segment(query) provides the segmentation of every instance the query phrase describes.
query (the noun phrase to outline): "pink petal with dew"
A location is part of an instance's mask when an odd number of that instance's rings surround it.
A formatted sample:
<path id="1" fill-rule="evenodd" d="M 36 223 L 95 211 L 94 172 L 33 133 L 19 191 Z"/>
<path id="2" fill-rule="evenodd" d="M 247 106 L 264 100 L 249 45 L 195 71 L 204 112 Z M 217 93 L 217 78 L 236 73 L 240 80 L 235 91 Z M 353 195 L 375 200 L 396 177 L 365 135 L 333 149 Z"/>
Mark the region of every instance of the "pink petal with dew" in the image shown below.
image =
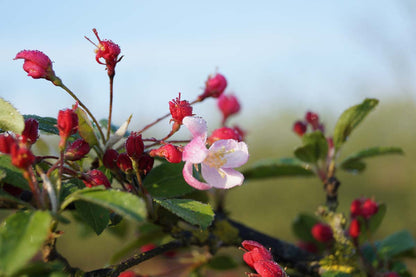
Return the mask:
<path id="1" fill-rule="evenodd" d="M 204 141 L 202 137 L 194 137 L 184 148 L 182 155 L 182 157 L 183 161 L 190 162 L 196 164 L 203 162 L 206 157 L 208 154 L 208 150 L 205 145 L 205 139 Z"/>
<path id="2" fill-rule="evenodd" d="M 205 180 L 210 186 L 221 189 L 229 189 L 235 186 L 238 186 L 242 184 L 244 180 L 244 175 L 239 172 L 233 169 L 228 169 L 211 167 L 206 164 L 202 163 L 201 166 L 202 171 L 202 175 Z"/>
<path id="3" fill-rule="evenodd" d="M 186 182 L 191 186 L 199 190 L 207 190 L 211 188 L 211 186 L 206 183 L 201 182 L 196 179 L 193 175 L 193 164 L 189 162 L 186 162 L 183 169 L 183 176 Z"/>
<path id="4" fill-rule="evenodd" d="M 203 118 L 199 117 L 191 116 L 186 116 L 188 117 L 184 117 L 182 122 L 189 130 L 192 133 L 193 137 L 197 137 L 201 136 L 205 140 L 206 140 L 207 134 L 207 124 L 205 120 Z"/>
<path id="5" fill-rule="evenodd" d="M 43 52 L 36 50 L 23 50 L 18 53 L 14 59 L 23 59 L 34 62 L 40 66 L 45 69 L 51 65 L 51 61 L 48 56 L 43 53 Z"/>
<path id="6" fill-rule="evenodd" d="M 223 168 L 233 168 L 238 167 L 246 163 L 249 157 L 248 149 L 246 143 L 237 141 L 232 139 L 226 140 L 219 140 L 213 143 L 213 145 L 209 148 L 209 152 L 214 152 L 222 154 L 222 158 L 226 163 L 220 167 Z"/>

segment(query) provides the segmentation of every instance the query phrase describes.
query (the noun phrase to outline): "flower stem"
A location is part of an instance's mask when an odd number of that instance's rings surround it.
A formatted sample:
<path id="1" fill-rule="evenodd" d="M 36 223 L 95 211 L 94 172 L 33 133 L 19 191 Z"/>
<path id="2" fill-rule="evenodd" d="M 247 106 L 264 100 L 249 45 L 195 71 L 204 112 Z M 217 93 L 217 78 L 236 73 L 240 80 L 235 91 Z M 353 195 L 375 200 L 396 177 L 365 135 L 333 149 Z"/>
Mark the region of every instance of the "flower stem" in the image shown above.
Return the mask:
<path id="1" fill-rule="evenodd" d="M 112 115 L 113 97 L 113 84 L 114 76 L 110 76 L 109 78 L 110 82 L 110 93 L 109 110 L 108 122 L 107 129 L 107 140 L 108 140 L 110 136 L 111 126 Z"/>

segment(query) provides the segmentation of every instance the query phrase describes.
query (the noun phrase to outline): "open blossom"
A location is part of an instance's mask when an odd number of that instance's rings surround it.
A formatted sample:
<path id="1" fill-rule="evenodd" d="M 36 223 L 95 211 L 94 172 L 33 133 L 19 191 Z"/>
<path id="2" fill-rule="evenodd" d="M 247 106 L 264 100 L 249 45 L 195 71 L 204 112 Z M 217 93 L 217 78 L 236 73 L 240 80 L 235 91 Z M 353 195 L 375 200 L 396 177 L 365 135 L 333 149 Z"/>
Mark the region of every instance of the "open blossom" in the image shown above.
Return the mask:
<path id="1" fill-rule="evenodd" d="M 207 135 L 207 124 L 202 118 L 196 117 L 184 117 L 183 123 L 193 135 L 191 142 L 184 147 L 182 158 L 185 163 L 183 174 L 185 181 L 191 186 L 200 190 L 206 190 L 212 187 L 223 189 L 228 189 L 243 183 L 244 177 L 241 173 L 234 169 L 246 163 L 249 157 L 247 145 L 243 142 L 239 142 L 233 139 L 219 140 L 213 143 L 208 150 L 206 147 Z M 201 172 L 202 176 L 206 182 L 202 182 L 196 179 L 193 175 L 193 169 L 198 169 L 197 164 L 201 164 Z"/>
<path id="2" fill-rule="evenodd" d="M 35 79 L 44 78 L 48 80 L 53 81 L 57 78 L 52 68 L 52 63 L 48 56 L 42 52 L 37 50 L 23 50 L 18 53 L 14 59 L 14 60 L 19 59 L 24 59 L 23 69 L 28 73 L 28 75 Z"/>

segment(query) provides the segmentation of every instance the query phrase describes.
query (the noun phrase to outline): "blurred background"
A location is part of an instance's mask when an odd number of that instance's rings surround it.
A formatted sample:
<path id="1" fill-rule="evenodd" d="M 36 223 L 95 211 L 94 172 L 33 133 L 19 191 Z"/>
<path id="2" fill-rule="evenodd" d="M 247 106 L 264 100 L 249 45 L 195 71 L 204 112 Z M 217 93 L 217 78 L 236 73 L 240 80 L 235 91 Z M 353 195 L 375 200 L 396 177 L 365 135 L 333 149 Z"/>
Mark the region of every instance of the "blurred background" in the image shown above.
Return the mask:
<path id="1" fill-rule="evenodd" d="M 110 39 L 120 45 L 123 59 L 116 67 L 114 107 L 114 123 L 120 125 L 133 113 L 131 130 L 136 130 L 168 112 L 168 102 L 181 92 L 183 99 L 192 101 L 200 94 L 208 75 L 217 72 L 224 74 L 228 81 L 226 93 L 231 92 L 239 97 L 242 107 L 241 113 L 230 120 L 246 130 L 251 157 L 248 164 L 267 157 L 291 157 L 294 148 L 300 144 L 298 137 L 291 131 L 293 122 L 302 118 L 307 110 L 318 112 L 329 134 L 342 111 L 368 97 L 379 98 L 380 104 L 353 134 L 343 151 L 343 156 L 370 146 L 401 146 L 404 150 L 405 156 L 387 156 L 368 161 L 368 168 L 360 175 L 340 174 L 340 210 L 347 212 L 351 200 L 361 196 L 372 197 L 387 204 L 388 209 L 386 217 L 376 239 L 402 229 L 408 229 L 416 237 L 416 148 L 414 144 L 416 140 L 416 3 L 410 0 L 330 1 L 183 1 L 10 1 L 0 0 L 2 13 L 0 20 L 0 97 L 9 101 L 23 113 L 56 117 L 59 109 L 68 108 L 74 103 L 71 97 L 46 81 L 25 77 L 21 60 L 12 61 L 18 51 L 25 49 L 40 49 L 52 59 L 55 72 L 78 96 L 98 118 L 106 118 L 108 103 L 108 78 L 103 66 L 95 62 L 94 47 L 84 36 L 96 41 L 92 28 L 97 29 L 101 39 Z M 290 223 L 299 212 L 314 211 L 325 197 L 319 180 L 284 178 L 248 183 L 229 192 L 227 205 L 232 217 L 271 235 L 294 242 Z M 60 246 L 64 254 L 72 255 L 69 259 L 74 265 L 93 269 L 106 263 L 114 249 L 127 242 L 105 233 L 97 242 L 95 237 L 90 238 L 92 252 L 78 255 L 82 237 L 64 235 Z M 213 98 L 194 106 L 194 113 L 207 119 L 211 131 L 219 126 L 221 118 Z M 164 134 L 170 126 L 167 119 L 145 135 L 149 137 Z"/>

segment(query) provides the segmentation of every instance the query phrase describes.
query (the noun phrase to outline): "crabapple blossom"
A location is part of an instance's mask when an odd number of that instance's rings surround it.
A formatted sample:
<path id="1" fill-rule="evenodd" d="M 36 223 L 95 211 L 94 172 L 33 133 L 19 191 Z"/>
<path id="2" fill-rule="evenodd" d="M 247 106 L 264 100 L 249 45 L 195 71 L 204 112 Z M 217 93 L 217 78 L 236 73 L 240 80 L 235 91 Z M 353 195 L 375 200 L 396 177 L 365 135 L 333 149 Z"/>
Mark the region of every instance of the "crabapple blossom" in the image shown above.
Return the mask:
<path id="1" fill-rule="evenodd" d="M 183 123 L 189 130 L 193 136 L 192 140 L 184 148 L 182 158 L 185 163 L 183 170 L 183 175 L 186 182 L 191 186 L 200 190 L 206 190 L 212 188 L 228 189 L 242 184 L 244 180 L 244 176 L 234 168 L 242 165 L 247 162 L 249 155 L 247 145 L 243 142 L 239 142 L 233 139 L 219 140 L 213 143 L 208 150 L 206 147 L 207 137 L 207 126 L 206 121 L 201 118 L 188 116 L 183 119 Z M 198 164 L 201 164 L 201 173 L 205 182 L 198 181 L 193 175 L 193 169 L 199 170 Z"/>
<path id="2" fill-rule="evenodd" d="M 24 59 L 23 69 L 28 73 L 28 75 L 35 79 L 44 78 L 53 82 L 54 80 L 58 79 L 55 74 L 52 68 L 52 63 L 49 57 L 42 52 L 37 50 L 23 50 L 23 51 L 18 52 L 14 60 L 19 59 Z"/>

